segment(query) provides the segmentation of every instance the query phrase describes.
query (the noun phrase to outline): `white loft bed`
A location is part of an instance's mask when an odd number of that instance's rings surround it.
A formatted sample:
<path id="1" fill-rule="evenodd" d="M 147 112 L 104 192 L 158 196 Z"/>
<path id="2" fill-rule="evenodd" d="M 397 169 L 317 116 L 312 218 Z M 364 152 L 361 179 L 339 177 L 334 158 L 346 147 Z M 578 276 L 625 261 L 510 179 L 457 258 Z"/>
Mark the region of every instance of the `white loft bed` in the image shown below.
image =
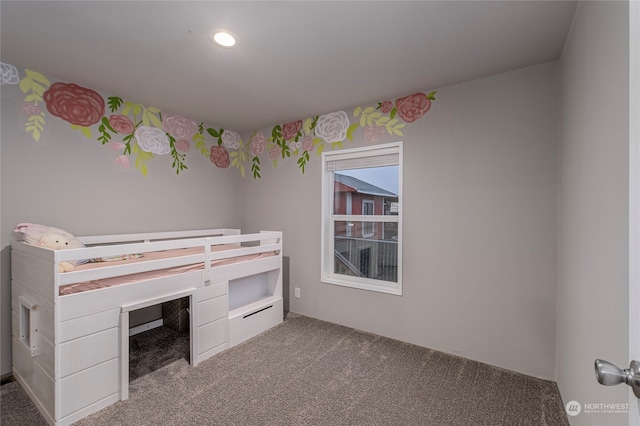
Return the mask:
<path id="1" fill-rule="evenodd" d="M 68 425 L 118 401 L 128 399 L 129 313 L 134 310 L 185 297 L 189 298 L 190 361 L 193 366 L 282 322 L 283 318 L 282 285 L 282 233 L 275 232 L 241 235 L 238 229 L 207 230 L 85 237 L 77 237 L 88 247 L 57 251 L 17 242 L 12 242 L 12 308 L 13 372 L 50 425 Z M 141 258 L 124 261 L 93 263 L 77 266 L 71 272 L 58 272 L 59 262 L 127 255 L 144 254 Z"/>

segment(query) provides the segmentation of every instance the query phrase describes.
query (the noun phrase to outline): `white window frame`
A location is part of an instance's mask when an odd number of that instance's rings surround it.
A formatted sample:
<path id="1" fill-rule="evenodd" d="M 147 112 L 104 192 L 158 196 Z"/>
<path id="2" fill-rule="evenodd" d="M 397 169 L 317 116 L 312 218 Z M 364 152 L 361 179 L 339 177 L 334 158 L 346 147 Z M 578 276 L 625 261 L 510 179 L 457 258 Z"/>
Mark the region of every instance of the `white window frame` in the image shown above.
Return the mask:
<path id="1" fill-rule="evenodd" d="M 362 236 L 365 238 L 372 237 L 375 233 L 375 228 L 374 224 L 370 221 L 361 222 Z M 362 199 L 362 212 L 363 216 L 371 216 L 367 214 L 366 215 L 364 206 L 367 204 L 371 205 L 373 213 L 371 215 L 375 215 L 375 201 L 368 199 Z M 371 232 L 366 233 L 364 229 L 370 225 L 367 224 L 371 224 Z"/>
<path id="2" fill-rule="evenodd" d="M 402 295 L 402 239 L 403 165 L 403 142 L 398 142 L 365 147 L 326 152 L 322 153 L 322 192 L 321 255 L 321 281 L 325 283 L 397 295 Z M 398 215 L 334 215 L 334 171 L 330 170 L 329 164 L 342 161 L 357 165 L 360 160 L 364 164 L 370 159 L 397 155 L 398 175 Z M 397 282 L 339 274 L 334 273 L 335 251 L 334 243 L 335 229 L 335 222 L 343 222 L 351 222 L 363 221 L 372 222 L 394 222 L 398 224 L 397 261 Z"/>

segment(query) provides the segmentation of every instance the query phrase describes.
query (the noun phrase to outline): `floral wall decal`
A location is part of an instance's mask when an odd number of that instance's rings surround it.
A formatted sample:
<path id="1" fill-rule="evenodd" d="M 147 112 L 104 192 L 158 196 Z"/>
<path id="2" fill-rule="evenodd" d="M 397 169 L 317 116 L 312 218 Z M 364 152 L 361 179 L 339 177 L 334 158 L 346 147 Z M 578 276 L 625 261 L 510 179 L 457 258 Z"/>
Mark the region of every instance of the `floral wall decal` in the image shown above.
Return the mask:
<path id="1" fill-rule="evenodd" d="M 223 146 L 213 146 L 210 150 L 210 159 L 213 164 L 220 168 L 227 168 L 230 163 L 230 158 L 228 153 Z"/>
<path id="2" fill-rule="evenodd" d="M 388 100 L 379 102 L 376 108 L 372 106 L 366 107 L 356 107 L 353 112 L 354 123 L 350 122 L 348 114 L 344 111 L 339 111 L 307 119 L 274 126 L 272 130 L 272 136 L 268 140 L 268 153 L 274 168 L 278 166 L 278 159 L 284 159 L 292 155 L 298 156 L 297 164 L 303 174 L 311 158 L 310 153 L 315 150 L 317 156 L 321 155 L 325 148 L 325 143 L 330 144 L 330 149 L 341 149 L 345 140 L 352 141 L 354 132 L 360 127 L 364 128 L 365 141 L 370 144 L 379 142 L 386 133 L 397 136 L 403 136 L 403 130 L 406 125 L 414 122 L 422 117 L 430 110 L 432 103 L 435 99 L 435 91 L 426 94 L 421 92 L 398 98 L 394 101 Z M 260 178 L 260 162 L 258 157 L 252 150 L 252 170 L 254 178 Z"/>
<path id="3" fill-rule="evenodd" d="M 162 120 L 162 129 L 171 136 L 177 139 L 189 139 L 193 137 L 198 130 L 197 125 L 192 121 L 180 116 L 175 115 L 171 116 L 165 116 Z"/>
<path id="4" fill-rule="evenodd" d="M 260 162 L 259 157 L 265 150 L 266 141 L 266 137 L 263 133 L 259 132 L 254 132 L 250 140 L 250 152 L 252 156 L 252 164 L 251 168 L 254 179 L 258 179 L 261 178 L 260 169 Z"/>
<path id="5" fill-rule="evenodd" d="M 409 96 L 401 97 L 396 100 L 395 107 L 399 116 L 407 123 L 411 123 L 422 117 L 426 113 L 428 112 L 431 107 L 431 101 L 436 99 L 434 98 L 435 92 L 425 95 L 422 93 L 417 93 Z"/>
<path id="6" fill-rule="evenodd" d="M 14 65 L 4 63 L 0 63 L 0 85 L 9 84 L 14 85 L 19 83 L 20 81 L 18 69 Z"/>
<path id="7" fill-rule="evenodd" d="M 316 130 L 316 135 L 323 139 L 327 142 L 332 143 L 344 141 L 347 135 L 347 131 L 350 125 L 347 113 L 343 111 L 333 112 L 319 117 L 317 121 Z"/>
<path id="8" fill-rule="evenodd" d="M 188 169 L 187 160 L 193 152 L 206 159 L 217 168 L 235 168 L 245 177 L 246 164 L 250 163 L 252 178 L 262 179 L 261 157 L 267 156 L 274 168 L 290 157 L 296 158 L 297 166 L 303 174 L 312 158 L 311 152 L 318 156 L 326 149 L 341 149 L 346 141 L 353 141 L 354 133 L 362 128 L 365 142 L 371 144 L 379 142 L 385 135 L 402 136 L 406 126 L 424 117 L 430 110 L 435 99 L 435 91 L 427 94 L 420 92 L 390 100 L 379 101 L 377 106 L 356 107 L 350 115 L 344 110 L 274 125 L 269 132 L 253 131 L 246 145 L 239 133 L 223 128 L 206 127 L 180 115 L 164 114 L 157 108 L 127 101 L 118 96 L 103 97 L 100 93 L 74 83 L 58 82 L 52 83 L 43 74 L 27 69 L 21 70 L 10 64 L 0 63 L 0 85 L 17 85 L 25 96 L 21 110 L 27 117 L 24 129 L 36 143 L 40 141 L 48 115 L 67 122 L 73 130 L 79 130 L 86 139 L 95 139 L 106 148 L 118 154 L 113 161 L 120 168 L 129 168 L 131 164 L 145 177 L 149 171 L 148 163 L 158 156 L 171 155 L 172 167 L 178 175 Z"/>
<path id="9" fill-rule="evenodd" d="M 244 162 L 246 161 L 246 156 L 244 144 L 240 136 L 237 132 L 229 131 L 222 129 L 217 130 L 212 128 L 208 128 L 207 131 L 210 135 L 217 139 L 218 145 L 214 153 L 213 147 L 210 153 L 210 160 L 218 167 L 225 168 L 231 165 L 239 169 L 240 173 L 244 178 L 245 172 Z M 230 154 L 228 150 L 231 150 Z M 216 159 L 214 162 L 214 156 Z"/>
<path id="10" fill-rule="evenodd" d="M 20 81 L 18 68 L 10 64 L 0 63 L 2 74 L 0 84 L 19 84 L 20 90 L 26 94 L 22 110 L 28 117 L 25 129 L 30 134 L 34 140 L 39 141 L 45 122 L 45 115 L 40 106 L 44 101 L 43 98 L 45 91 L 50 85 L 49 80 L 42 74 L 29 70 L 25 70 L 26 76 Z"/>
<path id="11" fill-rule="evenodd" d="M 166 133 L 161 129 L 154 127 L 144 125 L 137 128 L 134 135 L 139 147 L 144 151 L 159 155 L 169 154 L 171 152 L 170 141 Z"/>
<path id="12" fill-rule="evenodd" d="M 51 114 L 77 126 L 88 127 L 99 122 L 104 114 L 105 107 L 105 103 L 102 97 L 96 92 L 92 90 L 75 84 L 59 83 L 54 83 L 44 92 L 43 97 L 47 109 Z"/>

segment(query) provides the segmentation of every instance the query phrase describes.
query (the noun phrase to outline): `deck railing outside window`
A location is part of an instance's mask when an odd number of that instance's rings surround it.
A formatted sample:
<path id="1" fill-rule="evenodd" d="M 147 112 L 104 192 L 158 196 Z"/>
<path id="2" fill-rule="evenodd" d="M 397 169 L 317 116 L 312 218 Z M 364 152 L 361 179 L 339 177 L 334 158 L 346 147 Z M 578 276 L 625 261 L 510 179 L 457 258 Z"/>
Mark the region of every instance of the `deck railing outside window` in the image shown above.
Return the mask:
<path id="1" fill-rule="evenodd" d="M 362 238 L 355 238 L 339 236 L 335 236 L 335 267 L 334 272 L 339 274 L 363 277 L 392 282 L 397 282 L 397 262 L 398 256 L 397 245 L 397 241 L 391 240 L 378 240 Z"/>

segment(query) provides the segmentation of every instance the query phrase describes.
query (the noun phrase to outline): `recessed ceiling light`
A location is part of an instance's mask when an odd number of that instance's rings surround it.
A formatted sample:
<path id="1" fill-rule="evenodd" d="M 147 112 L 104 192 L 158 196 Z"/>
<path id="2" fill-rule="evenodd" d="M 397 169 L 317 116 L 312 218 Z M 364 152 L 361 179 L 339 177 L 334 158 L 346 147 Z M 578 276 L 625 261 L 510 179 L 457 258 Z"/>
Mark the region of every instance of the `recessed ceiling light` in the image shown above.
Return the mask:
<path id="1" fill-rule="evenodd" d="M 234 35 L 228 31 L 224 30 L 212 30 L 209 36 L 210 39 L 213 43 L 223 47 L 233 47 L 236 43 L 236 39 Z"/>

